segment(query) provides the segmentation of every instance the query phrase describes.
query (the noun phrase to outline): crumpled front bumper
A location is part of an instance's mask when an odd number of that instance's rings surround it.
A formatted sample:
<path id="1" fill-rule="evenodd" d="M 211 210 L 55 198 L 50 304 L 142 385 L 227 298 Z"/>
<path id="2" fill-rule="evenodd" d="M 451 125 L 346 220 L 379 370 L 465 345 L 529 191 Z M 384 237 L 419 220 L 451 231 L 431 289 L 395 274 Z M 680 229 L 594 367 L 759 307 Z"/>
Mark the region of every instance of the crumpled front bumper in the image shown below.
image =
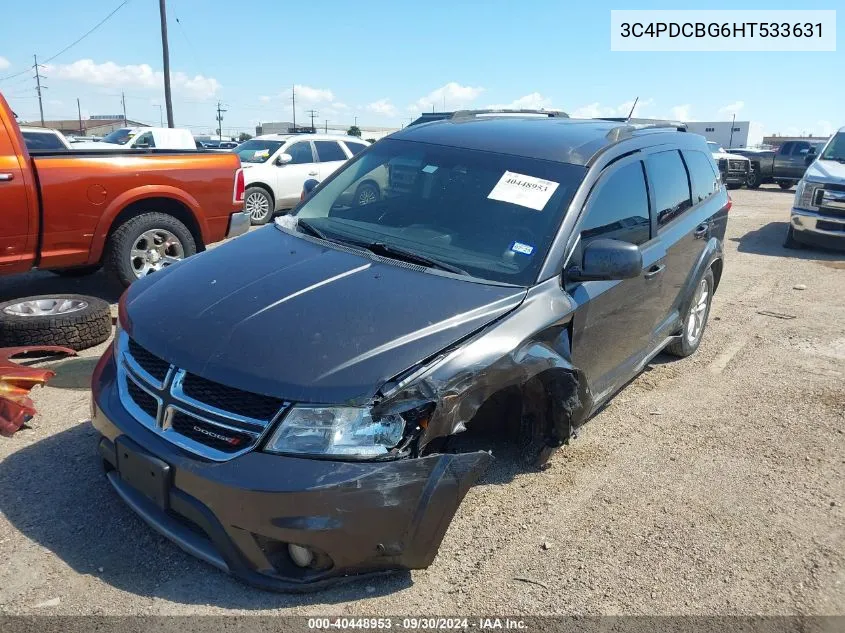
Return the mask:
<path id="1" fill-rule="evenodd" d="M 358 574 L 427 567 L 432 562 L 456 510 L 468 489 L 488 467 L 491 457 L 485 452 L 432 456 L 386 462 L 349 462 L 296 458 L 250 451 L 227 462 L 206 462 L 178 448 L 136 422 L 120 402 L 115 380 L 115 364 L 111 352 L 105 353 L 93 375 L 93 424 L 101 435 L 98 448 L 111 483 L 126 503 L 156 530 L 193 555 L 256 586 L 272 590 L 301 591 L 318 588 Z M 288 554 L 288 543 L 307 547 L 318 554 L 319 568 L 297 567 Z"/>

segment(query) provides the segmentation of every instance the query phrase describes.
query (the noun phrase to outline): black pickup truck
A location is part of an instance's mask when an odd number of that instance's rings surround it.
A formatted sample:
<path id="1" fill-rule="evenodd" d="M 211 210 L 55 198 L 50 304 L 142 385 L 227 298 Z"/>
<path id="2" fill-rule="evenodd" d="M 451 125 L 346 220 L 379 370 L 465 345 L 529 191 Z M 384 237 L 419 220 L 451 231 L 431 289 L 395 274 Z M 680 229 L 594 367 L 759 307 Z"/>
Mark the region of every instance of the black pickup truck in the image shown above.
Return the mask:
<path id="1" fill-rule="evenodd" d="M 750 188 L 758 188 L 761 184 L 775 182 L 783 189 L 788 189 L 795 185 L 803 176 L 809 164 L 824 145 L 825 141 L 821 140 L 817 142 L 803 141 L 787 141 L 776 150 L 737 149 L 733 147 L 729 152 L 747 157 L 751 162 L 746 184 Z"/>

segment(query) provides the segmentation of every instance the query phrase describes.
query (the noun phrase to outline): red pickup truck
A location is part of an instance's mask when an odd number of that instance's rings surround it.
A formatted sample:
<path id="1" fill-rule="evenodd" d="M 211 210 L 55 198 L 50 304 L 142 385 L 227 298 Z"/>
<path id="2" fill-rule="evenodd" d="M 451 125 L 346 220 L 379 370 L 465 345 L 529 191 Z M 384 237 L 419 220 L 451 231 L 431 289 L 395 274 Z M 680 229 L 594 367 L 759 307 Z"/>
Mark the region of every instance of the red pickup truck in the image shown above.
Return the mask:
<path id="1" fill-rule="evenodd" d="M 148 150 L 101 151 L 95 150 L 28 152 L 14 116 L 5 99 L 0 94 L 0 274 L 20 273 L 33 268 L 49 270 L 61 275 L 73 276 L 91 273 L 103 266 L 124 285 L 204 249 L 208 244 L 244 233 L 249 227 L 249 216 L 243 212 L 244 181 L 238 156 L 232 153 Z"/>

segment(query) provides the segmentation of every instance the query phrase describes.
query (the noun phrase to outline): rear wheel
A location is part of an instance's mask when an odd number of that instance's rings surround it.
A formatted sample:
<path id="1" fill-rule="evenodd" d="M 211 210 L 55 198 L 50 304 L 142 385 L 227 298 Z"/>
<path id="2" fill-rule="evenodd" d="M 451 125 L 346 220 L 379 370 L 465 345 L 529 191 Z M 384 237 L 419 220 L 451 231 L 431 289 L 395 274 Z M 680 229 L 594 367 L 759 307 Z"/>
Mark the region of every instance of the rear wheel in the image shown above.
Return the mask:
<path id="1" fill-rule="evenodd" d="M 267 223 L 273 215 L 274 204 L 272 198 L 266 190 L 260 187 L 251 187 L 246 189 L 244 201 L 244 210 L 249 214 L 252 225 L 262 225 Z"/>
<path id="2" fill-rule="evenodd" d="M 748 173 L 746 183 L 747 187 L 755 189 L 760 187 L 762 178 L 761 180 L 759 165 L 752 164 Z"/>
<path id="3" fill-rule="evenodd" d="M 127 287 L 136 280 L 192 255 L 196 253 L 196 244 L 192 235 L 184 224 L 172 216 L 156 212 L 141 214 L 126 221 L 113 232 L 109 240 L 105 261 L 106 270 Z"/>
<path id="4" fill-rule="evenodd" d="M 778 183 L 779 187 L 783 190 L 787 190 L 791 188 L 794 184 L 790 182 L 783 182 L 783 181 Z"/>
<path id="5" fill-rule="evenodd" d="M 679 339 L 674 341 L 666 348 L 667 352 L 678 357 L 686 357 L 692 355 L 699 347 L 708 318 L 715 284 L 712 269 L 708 269 L 698 282 L 684 320 L 684 325 Z"/>

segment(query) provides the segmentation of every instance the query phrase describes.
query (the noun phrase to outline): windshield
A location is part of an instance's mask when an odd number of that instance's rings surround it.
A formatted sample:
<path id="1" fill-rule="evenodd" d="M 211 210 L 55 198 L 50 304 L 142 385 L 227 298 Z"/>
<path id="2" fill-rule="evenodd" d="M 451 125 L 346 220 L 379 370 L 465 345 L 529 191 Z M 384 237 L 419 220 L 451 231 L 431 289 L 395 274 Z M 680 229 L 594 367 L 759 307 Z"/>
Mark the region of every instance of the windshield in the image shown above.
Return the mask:
<path id="1" fill-rule="evenodd" d="M 242 163 L 264 163 L 283 145 L 284 141 L 252 139 L 237 146 L 233 151 L 239 156 Z"/>
<path id="2" fill-rule="evenodd" d="M 718 143 L 712 142 L 707 142 L 708 148 L 710 149 L 711 153 L 724 153 L 725 151 Z"/>
<path id="3" fill-rule="evenodd" d="M 104 137 L 103 136 L 102 142 L 124 145 L 130 141 L 135 135 L 131 128 L 122 128 L 112 132 Z"/>
<path id="4" fill-rule="evenodd" d="M 842 162 L 845 161 L 845 132 L 838 132 L 829 142 L 821 156 L 821 160 L 833 160 Z"/>
<path id="5" fill-rule="evenodd" d="M 298 209 L 295 216 L 332 240 L 382 246 L 379 250 L 402 250 L 483 279 L 525 286 L 533 284 L 561 222 L 563 214 L 587 170 L 582 166 L 385 138 L 336 173 Z"/>

